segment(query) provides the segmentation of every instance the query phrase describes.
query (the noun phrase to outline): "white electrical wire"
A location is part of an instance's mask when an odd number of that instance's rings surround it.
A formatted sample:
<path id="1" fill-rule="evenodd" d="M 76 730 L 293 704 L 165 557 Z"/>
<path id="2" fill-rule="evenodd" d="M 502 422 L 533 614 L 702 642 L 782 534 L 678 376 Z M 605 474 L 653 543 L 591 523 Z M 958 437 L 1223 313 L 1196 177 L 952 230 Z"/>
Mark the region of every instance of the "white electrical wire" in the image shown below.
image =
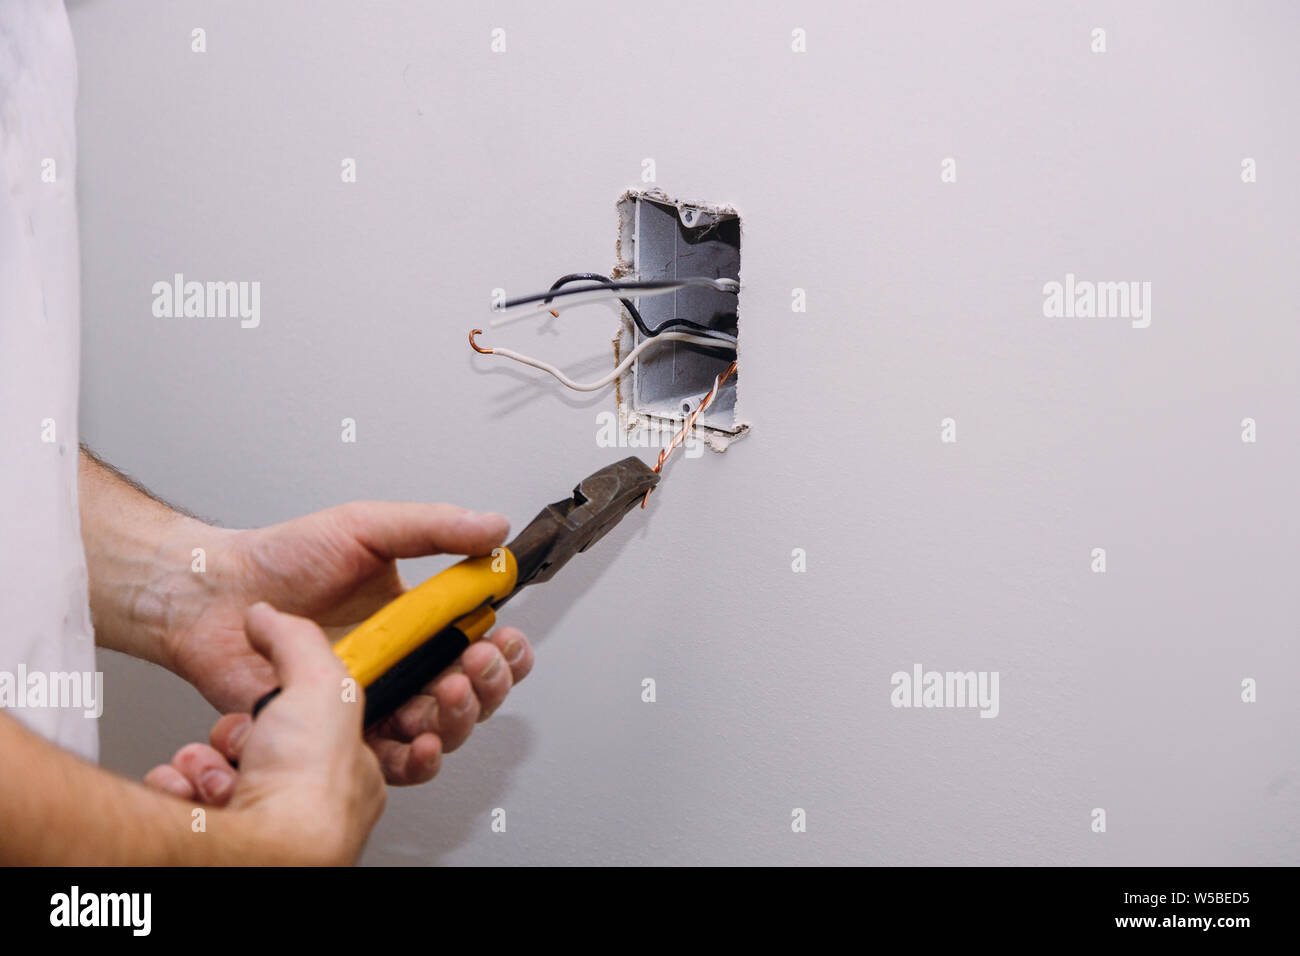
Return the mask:
<path id="1" fill-rule="evenodd" d="M 645 340 L 632 349 L 612 372 L 595 381 L 583 383 L 574 381 L 553 365 L 507 348 L 494 347 L 489 350 L 481 349 L 483 353 L 498 355 L 549 373 L 570 389 L 581 392 L 595 391 L 608 385 L 624 374 L 640 354 L 658 342 L 667 341 L 680 341 L 692 344 L 735 349 L 734 338 L 731 343 L 723 343 L 716 337 L 684 332 L 667 331 Z"/>

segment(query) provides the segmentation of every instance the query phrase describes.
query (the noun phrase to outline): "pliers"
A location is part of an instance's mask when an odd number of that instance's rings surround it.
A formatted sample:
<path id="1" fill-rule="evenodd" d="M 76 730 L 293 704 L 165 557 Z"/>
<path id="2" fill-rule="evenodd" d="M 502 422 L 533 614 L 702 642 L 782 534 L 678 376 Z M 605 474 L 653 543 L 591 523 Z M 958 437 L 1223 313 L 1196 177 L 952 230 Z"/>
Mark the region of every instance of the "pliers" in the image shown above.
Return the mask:
<path id="1" fill-rule="evenodd" d="M 391 714 L 441 672 L 456 661 L 469 644 L 488 633 L 495 623 L 495 611 L 527 586 L 550 580 L 573 556 L 588 549 L 616 525 L 629 510 L 658 484 L 660 475 L 634 455 L 596 471 L 579 482 L 570 498 L 547 505 L 511 542 L 489 555 L 461 560 L 383 607 L 336 644 L 334 649 L 358 684 L 366 689 L 364 725 L 368 728 Z M 279 692 L 277 688 L 258 700 L 253 709 L 254 716 Z"/>

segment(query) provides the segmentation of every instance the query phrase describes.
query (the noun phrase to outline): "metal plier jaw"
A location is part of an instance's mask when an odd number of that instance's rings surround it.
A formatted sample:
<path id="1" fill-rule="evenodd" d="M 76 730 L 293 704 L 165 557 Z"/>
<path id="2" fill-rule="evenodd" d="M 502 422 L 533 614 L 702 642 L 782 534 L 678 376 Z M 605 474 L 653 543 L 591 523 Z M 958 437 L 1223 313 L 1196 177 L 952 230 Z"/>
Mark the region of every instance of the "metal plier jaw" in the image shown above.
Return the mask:
<path id="1" fill-rule="evenodd" d="M 547 505 L 507 546 L 514 555 L 518 565 L 517 583 L 513 591 L 492 606 L 498 608 L 527 585 L 547 581 L 576 554 L 585 551 L 616 525 L 629 510 L 657 485 L 660 475 L 634 455 L 595 471 L 577 484 L 571 498 Z"/>

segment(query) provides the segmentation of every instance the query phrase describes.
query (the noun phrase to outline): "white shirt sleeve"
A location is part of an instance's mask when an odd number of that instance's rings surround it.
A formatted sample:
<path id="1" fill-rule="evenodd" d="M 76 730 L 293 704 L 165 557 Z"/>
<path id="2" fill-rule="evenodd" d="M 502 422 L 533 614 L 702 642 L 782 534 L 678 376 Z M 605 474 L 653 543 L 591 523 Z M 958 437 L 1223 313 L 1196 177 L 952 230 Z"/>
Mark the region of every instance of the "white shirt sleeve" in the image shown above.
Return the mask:
<path id="1" fill-rule="evenodd" d="M 88 604 L 87 574 L 78 513 L 79 258 L 75 198 L 75 103 L 78 83 L 75 54 L 66 13 L 60 0 L 1 0 L 0 5 L 0 608 L 0 708 L 42 735 L 92 760 L 97 758 L 97 721 L 86 713 L 102 702 L 77 699 L 94 690 L 94 644 Z"/>

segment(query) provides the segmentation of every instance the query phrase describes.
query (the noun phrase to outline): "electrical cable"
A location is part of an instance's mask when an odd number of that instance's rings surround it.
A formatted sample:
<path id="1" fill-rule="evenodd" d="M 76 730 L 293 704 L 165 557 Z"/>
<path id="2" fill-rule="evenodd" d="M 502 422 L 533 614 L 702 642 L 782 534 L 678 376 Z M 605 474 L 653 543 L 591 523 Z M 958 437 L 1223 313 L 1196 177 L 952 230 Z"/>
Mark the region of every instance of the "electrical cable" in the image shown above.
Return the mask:
<path id="1" fill-rule="evenodd" d="M 736 341 L 736 335 L 683 318 L 671 318 L 653 328 L 648 326 L 634 303 L 618 292 L 633 290 L 647 298 L 672 292 L 689 287 L 706 287 L 725 292 L 738 293 L 739 285 L 736 280 L 725 278 L 691 277 L 669 280 L 635 281 L 618 281 L 597 273 L 574 273 L 558 278 L 547 292 L 523 296 L 505 302 L 499 311 L 505 313 L 536 302 L 533 309 L 497 317 L 489 323 L 494 327 L 547 310 L 553 315 L 559 314 L 551 305 L 556 298 L 581 297 L 578 301 L 565 303 L 569 305 L 612 300 L 617 300 L 622 304 L 643 336 L 649 338 L 657 336 L 670 329 L 684 328 L 732 343 Z M 578 281 L 596 282 L 600 285 L 566 289 L 562 287 Z"/>
<path id="2" fill-rule="evenodd" d="M 475 340 L 475 336 L 484 332 L 480 328 L 469 331 L 469 344 L 479 354 L 495 354 L 549 373 L 567 387 L 573 390 L 583 392 L 595 391 L 610 384 L 627 371 L 638 356 L 655 344 L 670 341 L 678 341 L 713 348 L 735 350 L 735 345 L 718 339 L 687 332 L 665 332 L 644 340 L 629 352 L 627 356 L 607 375 L 593 382 L 580 383 L 570 378 L 554 365 L 507 348 L 488 348 L 480 346 Z"/>
<path id="3" fill-rule="evenodd" d="M 670 328 L 682 327 L 691 329 L 705 334 L 728 335 L 720 330 L 683 318 L 669 319 L 652 329 L 648 327 L 635 304 L 628 298 L 618 297 L 618 301 L 622 304 L 644 337 L 653 337 Z M 619 284 L 607 276 L 596 273 L 587 272 L 570 274 L 557 279 L 548 290 L 553 292 L 568 284 L 578 281 L 592 281 L 601 283 L 604 287 L 616 291 L 622 291 L 630 286 L 626 283 Z M 549 304 L 553 297 L 548 297 L 542 300 L 543 305 Z M 707 280 L 710 286 L 717 288 L 716 280 Z M 728 283 L 734 280 L 721 280 Z M 585 290 L 572 290 L 578 292 Z"/>
<path id="4" fill-rule="evenodd" d="M 722 292 L 738 293 L 739 285 L 736 280 L 727 278 L 713 278 L 701 276 L 656 280 L 616 280 L 594 273 L 577 273 L 560 278 L 548 291 L 519 297 L 506 301 L 500 308 L 507 310 L 534 302 L 548 303 L 558 298 L 596 291 L 637 291 L 652 295 L 663 294 L 690 286 L 709 287 Z M 600 282 L 600 288 L 561 289 L 563 285 L 579 279 Z"/>

